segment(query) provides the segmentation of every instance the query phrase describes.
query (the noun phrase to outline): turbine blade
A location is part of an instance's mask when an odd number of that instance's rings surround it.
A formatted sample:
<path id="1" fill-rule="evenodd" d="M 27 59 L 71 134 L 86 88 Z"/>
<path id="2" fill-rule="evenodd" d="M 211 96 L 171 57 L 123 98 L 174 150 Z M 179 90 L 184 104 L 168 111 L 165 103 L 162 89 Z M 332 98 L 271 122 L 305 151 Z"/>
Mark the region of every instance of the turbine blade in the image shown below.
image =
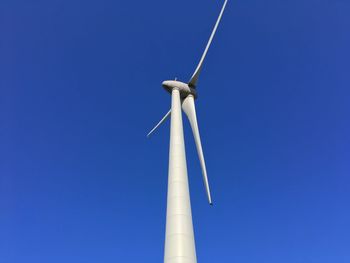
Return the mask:
<path id="1" fill-rule="evenodd" d="M 195 141 L 196 146 L 201 167 L 204 183 L 208 200 L 210 205 L 212 205 L 212 203 L 209 185 L 206 168 L 203 152 L 201 142 L 198 126 L 195 107 L 193 95 L 189 95 L 183 100 L 182 107 L 183 110 L 187 116 L 189 120 L 192 130 Z"/>
<path id="2" fill-rule="evenodd" d="M 171 113 L 171 108 L 166 114 L 156 125 L 147 135 L 148 138 L 162 123 L 169 117 Z"/>
<path id="3" fill-rule="evenodd" d="M 189 86 L 195 87 L 201 71 L 204 60 L 206 56 L 208 50 L 211 44 L 211 43 L 216 31 L 222 16 L 228 0 L 225 0 L 220 13 L 213 30 L 210 37 L 203 54 L 197 67 L 188 84 L 189 84 Z"/>

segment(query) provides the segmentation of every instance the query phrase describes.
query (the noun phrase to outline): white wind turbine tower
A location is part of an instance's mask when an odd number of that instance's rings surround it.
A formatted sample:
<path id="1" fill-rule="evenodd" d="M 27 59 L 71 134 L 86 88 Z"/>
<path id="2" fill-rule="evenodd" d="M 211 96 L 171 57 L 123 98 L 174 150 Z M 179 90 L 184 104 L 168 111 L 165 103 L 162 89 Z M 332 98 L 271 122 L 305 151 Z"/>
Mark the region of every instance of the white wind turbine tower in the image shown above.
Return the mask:
<path id="1" fill-rule="evenodd" d="M 171 115 L 170 143 L 169 158 L 168 183 L 166 225 L 166 230 L 164 260 L 165 263 L 197 263 L 196 255 L 189 191 L 185 150 L 182 119 L 182 109 L 188 117 L 193 133 L 202 171 L 205 188 L 209 203 L 212 205 L 212 201 L 208 181 L 205 162 L 198 127 L 194 100 L 197 96 L 196 86 L 206 55 L 226 6 L 228 0 L 225 0 L 220 13 L 200 61 L 189 82 L 186 83 L 175 80 L 164 81 L 162 85 L 172 95 L 171 109 L 162 119 L 150 132 L 147 136 L 149 136 Z"/>

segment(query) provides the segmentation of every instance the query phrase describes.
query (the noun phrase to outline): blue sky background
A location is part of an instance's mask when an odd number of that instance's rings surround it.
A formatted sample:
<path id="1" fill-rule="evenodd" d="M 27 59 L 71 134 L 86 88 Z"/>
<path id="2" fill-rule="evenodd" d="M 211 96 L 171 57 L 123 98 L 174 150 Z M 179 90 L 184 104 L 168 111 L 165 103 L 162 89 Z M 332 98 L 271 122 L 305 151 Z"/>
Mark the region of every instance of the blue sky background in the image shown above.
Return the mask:
<path id="1" fill-rule="evenodd" d="M 196 67 L 223 1 L 199 0 L 112 1 L 40 0 L 28 1 L 0 1 L 0 263 L 19 263 L 162 262 L 165 224 L 169 123 L 165 125 L 149 140 L 145 135 L 170 107 L 170 97 L 161 87 L 162 80 L 178 78 L 187 82 Z M 346 0 L 238 1 L 230 0 L 200 78 L 198 90 L 197 111 L 214 203 L 213 208 L 207 204 L 193 139 L 186 120 L 185 132 L 193 217 L 195 228 L 198 262 L 282 263 L 350 263 L 350 105 L 350 2 Z"/>

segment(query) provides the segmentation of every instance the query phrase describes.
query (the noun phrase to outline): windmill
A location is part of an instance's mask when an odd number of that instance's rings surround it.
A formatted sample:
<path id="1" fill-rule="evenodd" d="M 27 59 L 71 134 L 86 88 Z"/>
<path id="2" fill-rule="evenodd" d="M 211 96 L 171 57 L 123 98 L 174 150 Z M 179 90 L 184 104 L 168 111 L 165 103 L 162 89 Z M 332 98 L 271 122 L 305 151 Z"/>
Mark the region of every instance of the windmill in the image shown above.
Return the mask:
<path id="1" fill-rule="evenodd" d="M 168 112 L 155 127 L 151 130 L 147 136 L 149 136 L 171 115 L 170 141 L 169 158 L 168 183 L 167 204 L 165 245 L 164 258 L 164 263 L 193 263 L 197 262 L 196 258 L 195 243 L 193 229 L 188 180 L 182 120 L 182 109 L 188 117 L 193 134 L 200 162 L 204 183 L 209 204 L 212 205 L 212 202 L 200 136 L 198 126 L 194 101 L 197 97 L 197 83 L 203 64 L 205 58 L 226 6 L 228 0 L 225 0 L 220 13 L 210 37 L 199 63 L 189 82 L 185 83 L 177 80 L 172 80 L 164 81 L 162 85 L 171 95 L 171 108 Z"/>

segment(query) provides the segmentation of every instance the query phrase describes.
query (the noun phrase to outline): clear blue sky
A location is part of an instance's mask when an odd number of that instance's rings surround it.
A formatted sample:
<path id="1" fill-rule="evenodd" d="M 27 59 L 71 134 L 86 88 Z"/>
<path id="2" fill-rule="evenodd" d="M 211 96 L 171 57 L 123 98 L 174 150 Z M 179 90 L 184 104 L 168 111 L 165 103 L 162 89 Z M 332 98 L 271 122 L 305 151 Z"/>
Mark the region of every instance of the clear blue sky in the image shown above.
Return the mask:
<path id="1" fill-rule="evenodd" d="M 162 80 L 178 78 L 187 82 L 196 67 L 223 1 L 206 0 L 148 1 L 6 0 L 0 2 L 0 263 L 31 263 L 162 262 L 165 224 L 169 123 L 165 125 L 149 140 L 145 135 L 170 107 L 170 97 L 161 87 Z M 346 0 L 240 1 L 230 0 L 203 69 L 198 88 L 197 111 L 214 203 L 213 208 L 207 204 L 193 139 L 186 120 L 185 133 L 198 262 L 281 263 L 350 263 L 350 71 L 350 2 Z"/>

